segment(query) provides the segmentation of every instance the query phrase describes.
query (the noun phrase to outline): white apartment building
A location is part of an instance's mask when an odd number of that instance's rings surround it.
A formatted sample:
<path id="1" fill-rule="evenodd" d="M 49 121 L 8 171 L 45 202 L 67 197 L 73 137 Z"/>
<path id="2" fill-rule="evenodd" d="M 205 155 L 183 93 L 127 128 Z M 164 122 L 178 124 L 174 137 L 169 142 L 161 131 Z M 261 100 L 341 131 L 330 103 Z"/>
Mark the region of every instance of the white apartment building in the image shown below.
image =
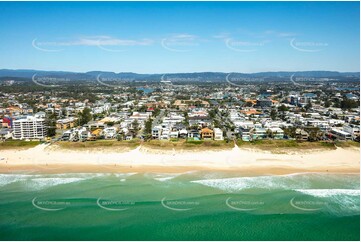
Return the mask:
<path id="1" fill-rule="evenodd" d="M 45 120 L 42 118 L 38 118 L 30 116 L 27 117 L 22 119 L 21 119 L 13 121 L 13 138 L 16 139 L 42 139 L 46 137 L 46 135 Z"/>

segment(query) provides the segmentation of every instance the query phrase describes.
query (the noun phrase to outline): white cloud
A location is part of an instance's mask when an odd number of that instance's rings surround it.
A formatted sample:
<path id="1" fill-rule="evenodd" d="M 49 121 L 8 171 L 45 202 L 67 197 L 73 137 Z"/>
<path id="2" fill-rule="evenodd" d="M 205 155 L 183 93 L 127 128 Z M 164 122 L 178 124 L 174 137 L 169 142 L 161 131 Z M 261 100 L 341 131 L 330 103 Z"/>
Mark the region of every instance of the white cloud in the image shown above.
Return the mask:
<path id="1" fill-rule="evenodd" d="M 69 41 L 57 42 L 43 42 L 38 44 L 43 45 L 64 46 L 144 46 L 151 45 L 154 41 L 150 39 L 141 39 L 137 40 L 129 39 L 124 39 L 116 38 L 109 36 L 90 36 L 88 37 L 81 37 L 77 39 Z"/>

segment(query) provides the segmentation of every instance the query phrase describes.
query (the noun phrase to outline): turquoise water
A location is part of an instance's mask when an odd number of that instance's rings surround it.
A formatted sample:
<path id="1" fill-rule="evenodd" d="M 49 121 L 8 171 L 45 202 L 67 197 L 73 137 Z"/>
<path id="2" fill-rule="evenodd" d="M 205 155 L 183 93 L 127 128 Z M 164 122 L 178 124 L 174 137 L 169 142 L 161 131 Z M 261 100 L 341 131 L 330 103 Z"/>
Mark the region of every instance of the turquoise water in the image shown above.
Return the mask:
<path id="1" fill-rule="evenodd" d="M 139 87 L 141 88 L 137 88 L 137 90 L 141 90 L 142 91 L 146 94 L 152 93 L 154 90 L 153 88 Z"/>
<path id="2" fill-rule="evenodd" d="M 359 176 L 350 174 L 301 173 L 289 175 L 248 177 L 218 172 L 190 172 L 181 174 L 130 173 L 72 174 L 0 174 L 0 240 L 7 240 L 360 240 L 360 215 Z"/>

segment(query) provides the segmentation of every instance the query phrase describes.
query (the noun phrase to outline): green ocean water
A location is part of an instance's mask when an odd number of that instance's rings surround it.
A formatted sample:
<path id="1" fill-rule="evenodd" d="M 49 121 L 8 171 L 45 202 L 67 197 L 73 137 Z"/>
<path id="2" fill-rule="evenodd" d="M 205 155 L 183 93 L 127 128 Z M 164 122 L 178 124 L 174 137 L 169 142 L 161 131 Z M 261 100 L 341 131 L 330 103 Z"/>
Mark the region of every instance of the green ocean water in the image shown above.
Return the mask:
<path id="1" fill-rule="evenodd" d="M 359 175 L 345 174 L 305 173 L 277 176 L 273 175 L 256 177 L 216 172 L 195 172 L 179 174 L 132 173 L 66 174 L 0 174 L 0 240 L 7 240 L 360 240 L 360 210 Z"/>

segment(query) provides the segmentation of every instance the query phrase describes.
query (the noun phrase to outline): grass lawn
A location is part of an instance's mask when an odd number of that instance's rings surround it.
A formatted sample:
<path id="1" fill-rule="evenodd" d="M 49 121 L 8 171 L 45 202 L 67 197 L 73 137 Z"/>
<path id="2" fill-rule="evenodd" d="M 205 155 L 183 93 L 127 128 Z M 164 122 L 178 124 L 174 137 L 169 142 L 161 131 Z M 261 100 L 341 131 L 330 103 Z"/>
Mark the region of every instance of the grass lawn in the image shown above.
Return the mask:
<path id="1" fill-rule="evenodd" d="M 64 149 L 86 149 L 107 148 L 135 148 L 140 145 L 140 141 L 138 139 L 134 139 L 134 140 L 127 141 L 107 140 L 88 141 L 84 142 L 79 142 L 59 141 L 55 143 L 55 144 Z"/>
<path id="2" fill-rule="evenodd" d="M 318 142 L 314 142 L 290 140 L 259 140 L 248 142 L 243 141 L 241 140 L 237 140 L 237 144 L 240 148 L 245 147 L 256 148 L 265 150 L 284 149 L 306 149 L 304 150 L 311 149 L 336 149 L 335 145 L 331 142 L 324 142 L 320 141 Z"/>
<path id="3" fill-rule="evenodd" d="M 129 141 L 105 140 L 90 141 L 84 142 L 79 142 L 57 141 L 55 144 L 64 149 L 95 149 L 100 148 L 123 149 L 133 149 L 141 145 L 148 148 L 167 150 L 177 149 L 190 150 L 211 150 L 232 149 L 234 145 L 233 141 L 228 142 L 224 141 L 204 140 L 184 140 L 180 139 L 167 141 L 159 140 L 153 140 L 142 142 L 138 139 L 134 139 Z M 313 142 L 290 140 L 259 140 L 248 142 L 237 140 L 236 143 L 241 148 L 257 148 L 257 149 L 274 151 L 281 150 L 295 150 L 330 149 L 336 149 L 336 146 L 344 148 L 353 147 L 360 147 L 360 143 L 352 141 L 343 142 L 341 141 L 334 142 L 336 143 L 319 141 L 320 142 Z M 30 141 L 8 140 L 4 142 L 0 142 L 0 149 L 32 148 L 41 143 L 40 141 Z"/>
<path id="4" fill-rule="evenodd" d="M 359 142 L 351 141 L 346 141 L 348 142 L 342 141 L 336 141 L 335 144 L 338 147 L 344 148 L 351 147 L 360 147 L 360 143 Z"/>
<path id="5" fill-rule="evenodd" d="M 175 141 L 176 140 L 171 141 L 163 140 L 165 141 L 159 140 L 152 140 L 142 143 L 143 146 L 150 148 L 159 149 L 163 149 L 167 150 L 172 149 L 188 149 L 190 150 L 195 149 L 199 150 L 216 149 L 230 149 L 234 147 L 234 143 L 232 142 L 227 143 L 226 141 L 215 141 L 211 140 L 207 141 L 203 140 L 196 141 L 192 140 L 181 140 L 182 139 Z"/>
<path id="6" fill-rule="evenodd" d="M 7 140 L 3 142 L 0 142 L 0 150 L 3 149 L 8 149 L 25 148 L 31 148 L 36 146 L 40 144 L 42 142 L 38 141 L 32 141 L 14 140 Z"/>

